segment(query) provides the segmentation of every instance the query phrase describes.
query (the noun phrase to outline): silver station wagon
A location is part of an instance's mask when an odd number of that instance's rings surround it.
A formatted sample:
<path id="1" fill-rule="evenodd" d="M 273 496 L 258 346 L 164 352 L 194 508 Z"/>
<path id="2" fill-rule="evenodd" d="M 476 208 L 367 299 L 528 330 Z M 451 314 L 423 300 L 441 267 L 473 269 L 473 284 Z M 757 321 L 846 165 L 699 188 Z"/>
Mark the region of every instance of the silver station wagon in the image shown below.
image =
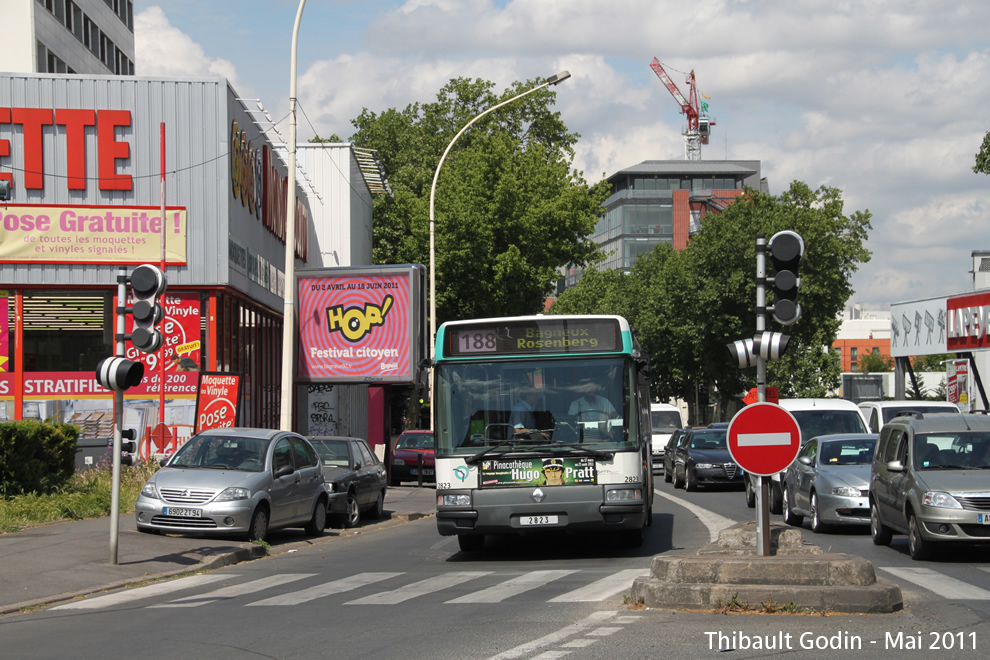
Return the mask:
<path id="1" fill-rule="evenodd" d="M 247 428 L 230 428 L 204 431 L 190 438 L 145 485 L 136 502 L 135 513 L 138 531 L 148 533 L 220 533 L 236 535 L 245 540 L 264 540 L 270 528 L 303 527 L 309 536 L 320 536 L 326 526 L 328 497 L 321 462 L 313 446 L 300 435 L 276 430 Z"/>

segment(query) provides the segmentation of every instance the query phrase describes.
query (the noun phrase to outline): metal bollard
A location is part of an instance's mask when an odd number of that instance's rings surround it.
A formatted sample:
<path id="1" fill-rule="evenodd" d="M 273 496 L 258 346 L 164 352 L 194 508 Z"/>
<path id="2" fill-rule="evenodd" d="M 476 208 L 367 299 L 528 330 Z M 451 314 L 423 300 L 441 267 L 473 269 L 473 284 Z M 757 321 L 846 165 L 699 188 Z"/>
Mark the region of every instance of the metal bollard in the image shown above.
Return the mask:
<path id="1" fill-rule="evenodd" d="M 424 461 L 422 453 L 418 453 L 417 458 L 418 467 L 417 471 L 418 481 L 418 486 L 421 487 L 423 486 L 423 471 Z"/>

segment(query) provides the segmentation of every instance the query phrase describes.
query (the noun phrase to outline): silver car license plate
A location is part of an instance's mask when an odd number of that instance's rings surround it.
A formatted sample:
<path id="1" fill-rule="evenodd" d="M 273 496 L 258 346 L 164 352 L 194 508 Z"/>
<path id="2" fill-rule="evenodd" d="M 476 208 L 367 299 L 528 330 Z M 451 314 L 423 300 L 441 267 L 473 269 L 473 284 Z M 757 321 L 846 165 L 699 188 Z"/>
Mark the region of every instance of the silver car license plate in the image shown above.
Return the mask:
<path id="1" fill-rule="evenodd" d="M 165 507 L 163 510 L 163 515 L 171 517 L 176 517 L 199 518 L 202 514 L 202 510 L 198 509 L 194 509 L 171 507 Z"/>
<path id="2" fill-rule="evenodd" d="M 546 516 L 522 516 L 520 519 L 520 524 L 526 526 L 533 526 L 556 525 L 558 524 L 558 515 L 548 515 Z"/>
<path id="3" fill-rule="evenodd" d="M 982 525 L 990 525 L 990 515 L 981 513 L 978 513 L 978 523 Z"/>

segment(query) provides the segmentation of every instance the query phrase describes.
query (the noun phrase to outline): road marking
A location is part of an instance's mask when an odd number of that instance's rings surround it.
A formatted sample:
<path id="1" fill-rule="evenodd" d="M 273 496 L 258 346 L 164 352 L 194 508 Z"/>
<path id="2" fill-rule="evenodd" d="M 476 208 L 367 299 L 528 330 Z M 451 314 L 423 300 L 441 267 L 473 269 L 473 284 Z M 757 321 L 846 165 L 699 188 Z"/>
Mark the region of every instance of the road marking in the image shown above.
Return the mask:
<path id="1" fill-rule="evenodd" d="M 949 577 L 943 574 L 928 568 L 902 567 L 881 567 L 882 570 L 929 590 L 946 599 L 959 600 L 990 600 L 990 592 L 957 579 Z"/>
<path id="2" fill-rule="evenodd" d="M 312 573 L 304 574 L 283 574 L 270 576 L 245 583 L 226 587 L 197 596 L 179 599 L 160 604 L 149 606 L 153 608 L 194 607 L 239 596 L 255 593 L 266 589 L 317 575 Z"/>
<path id="3" fill-rule="evenodd" d="M 737 435 L 737 446 L 742 447 L 775 446 L 786 446 L 791 444 L 791 434 L 786 433 L 755 433 L 743 434 L 741 433 Z"/>
<path id="4" fill-rule="evenodd" d="M 263 600 L 248 604 L 250 606 L 283 606 L 300 604 L 331 595 L 352 590 L 405 574 L 400 572 L 394 573 L 383 573 L 363 573 L 338 580 L 322 584 L 296 592 L 273 597 Z"/>
<path id="5" fill-rule="evenodd" d="M 407 600 L 439 591 L 492 573 L 488 572 L 454 572 L 444 574 L 407 585 L 396 590 L 375 594 L 345 603 L 345 605 L 369 604 L 376 605 L 388 605 L 401 603 Z"/>
<path id="6" fill-rule="evenodd" d="M 736 521 L 730 519 L 710 511 L 681 498 L 666 493 L 655 488 L 655 494 L 689 510 L 696 515 L 701 522 L 708 528 L 711 542 L 717 542 L 720 530 L 736 525 Z"/>
<path id="7" fill-rule="evenodd" d="M 446 601 L 447 604 L 470 603 L 495 603 L 500 602 L 512 596 L 541 587 L 550 582 L 577 572 L 576 570 L 544 570 L 530 572 L 484 590 Z"/>
<path id="8" fill-rule="evenodd" d="M 613 611 L 603 611 L 594 613 L 584 619 L 538 639 L 522 644 L 490 658 L 489 660 L 511 660 L 533 653 L 542 648 L 552 645 L 558 645 L 566 639 L 583 633 L 590 628 L 596 628 L 617 614 Z"/>
<path id="9" fill-rule="evenodd" d="M 162 595 L 186 589 L 198 587 L 218 581 L 240 577 L 236 574 L 203 574 L 162 582 L 83 600 L 72 602 L 52 608 L 52 610 L 87 609 L 94 609 L 113 606 Z"/>
<path id="10" fill-rule="evenodd" d="M 651 569 L 629 569 L 623 570 L 578 589 L 558 596 L 549 600 L 548 602 L 600 602 L 624 590 L 631 588 L 632 582 L 636 577 L 649 575 Z"/>

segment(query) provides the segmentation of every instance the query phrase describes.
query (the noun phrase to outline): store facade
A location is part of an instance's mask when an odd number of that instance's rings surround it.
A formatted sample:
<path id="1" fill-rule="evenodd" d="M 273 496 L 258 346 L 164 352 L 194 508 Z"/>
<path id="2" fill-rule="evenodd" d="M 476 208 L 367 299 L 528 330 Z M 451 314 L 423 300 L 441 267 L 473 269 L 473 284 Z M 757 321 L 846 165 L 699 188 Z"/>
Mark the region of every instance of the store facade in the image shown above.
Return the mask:
<path id="1" fill-rule="evenodd" d="M 236 372 L 244 376 L 239 424 L 277 428 L 279 412 L 288 169 L 236 93 L 223 78 L 178 79 L 20 74 L 0 74 L 0 178 L 11 182 L 11 198 L 0 206 L 0 420 L 48 419 L 80 425 L 83 439 L 112 435 L 113 395 L 94 380 L 96 363 L 114 354 L 117 276 L 120 268 L 165 261 L 168 289 L 164 297 L 166 346 L 156 354 L 142 355 L 127 343 L 127 358 L 145 362 L 146 376 L 141 385 L 125 392 L 124 426 L 138 430 L 142 454 L 168 452 L 192 433 L 198 370 Z M 313 218 L 305 191 L 296 189 L 296 266 L 321 267 L 320 250 L 310 246 Z M 162 218 L 162 142 L 164 146 L 165 214 Z M 165 388 L 165 407 L 159 405 L 161 382 Z"/>

